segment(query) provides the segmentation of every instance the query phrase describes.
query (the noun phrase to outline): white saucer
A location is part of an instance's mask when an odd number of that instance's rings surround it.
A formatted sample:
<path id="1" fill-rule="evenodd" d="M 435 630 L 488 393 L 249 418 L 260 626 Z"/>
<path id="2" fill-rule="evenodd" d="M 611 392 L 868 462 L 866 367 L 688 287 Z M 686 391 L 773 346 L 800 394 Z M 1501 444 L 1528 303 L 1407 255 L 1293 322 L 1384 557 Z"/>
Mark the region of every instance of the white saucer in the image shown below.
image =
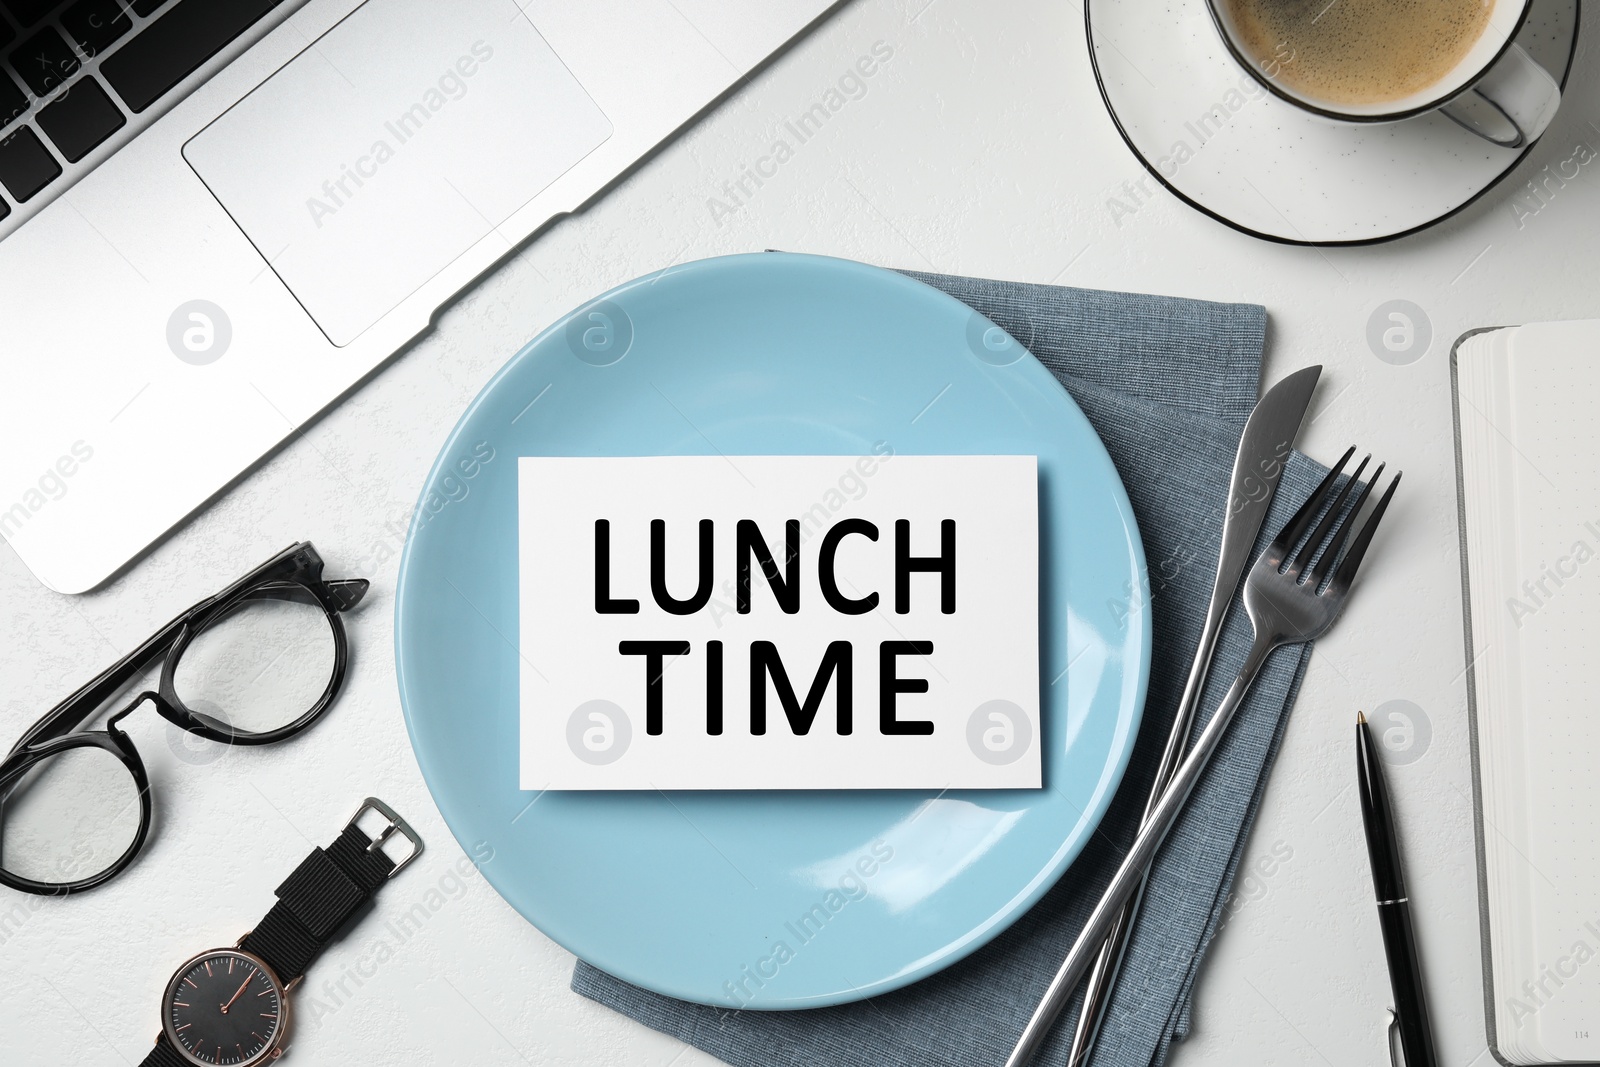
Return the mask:
<path id="1" fill-rule="evenodd" d="M 1435 113 L 1377 126 L 1338 124 L 1306 113 L 1272 96 L 1229 56 L 1203 0 L 1170 0 L 1163 10 L 1125 0 L 1085 0 L 1091 59 L 1104 101 L 1123 138 L 1154 178 L 1191 206 L 1244 233 L 1283 243 L 1328 245 L 1379 242 L 1412 233 L 1456 213 L 1496 184 L 1528 151 L 1498 148 Z M 1576 47 L 1579 0 L 1535 0 L 1516 40 L 1565 86 Z M 1133 189 L 1128 202 L 1130 214 L 1144 195 Z"/>

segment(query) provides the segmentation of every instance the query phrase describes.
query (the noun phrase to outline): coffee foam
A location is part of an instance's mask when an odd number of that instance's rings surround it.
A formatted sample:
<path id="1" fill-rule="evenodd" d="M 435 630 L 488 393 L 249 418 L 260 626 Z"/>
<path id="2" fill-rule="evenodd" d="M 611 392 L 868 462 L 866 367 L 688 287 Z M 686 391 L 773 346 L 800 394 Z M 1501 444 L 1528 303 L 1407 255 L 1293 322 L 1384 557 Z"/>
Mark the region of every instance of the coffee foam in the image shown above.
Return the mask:
<path id="1" fill-rule="evenodd" d="M 1439 82 L 1460 64 L 1487 27 L 1494 0 L 1221 0 L 1233 26 L 1238 45 L 1279 83 L 1301 97 L 1338 106 L 1371 106 L 1404 99 Z"/>

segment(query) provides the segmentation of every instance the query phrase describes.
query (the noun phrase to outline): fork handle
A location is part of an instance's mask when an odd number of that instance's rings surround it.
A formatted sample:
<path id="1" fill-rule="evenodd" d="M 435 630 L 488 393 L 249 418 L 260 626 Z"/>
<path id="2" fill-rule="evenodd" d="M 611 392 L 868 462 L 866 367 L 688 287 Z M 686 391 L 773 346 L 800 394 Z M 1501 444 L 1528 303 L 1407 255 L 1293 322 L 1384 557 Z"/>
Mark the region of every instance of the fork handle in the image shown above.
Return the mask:
<path id="1" fill-rule="evenodd" d="M 1090 970 L 1090 980 L 1083 990 L 1083 1007 L 1078 1009 L 1078 1024 L 1072 1035 L 1072 1045 L 1067 1051 L 1066 1067 L 1082 1067 L 1089 1058 L 1110 1001 L 1110 993 L 1122 965 L 1122 958 L 1128 947 L 1128 934 L 1133 933 L 1133 920 L 1139 912 L 1139 904 L 1147 882 L 1141 877 L 1138 889 L 1119 910 Z M 1157 800 L 1157 795 L 1151 795 L 1150 800 Z"/>
<path id="2" fill-rule="evenodd" d="M 1081 1008 L 1065 1067 L 1082 1067 L 1092 1050 L 1119 971 L 1146 882 L 1141 878 L 1138 890 L 1118 912 L 1107 939 L 1103 942 L 1088 977 L 1084 1002 Z"/>
<path id="3" fill-rule="evenodd" d="M 1243 560 L 1234 569 L 1228 570 L 1228 549 L 1225 545 L 1210 605 L 1183 692 L 1141 818 L 1141 828 L 1150 817 L 1170 783 L 1185 750 L 1195 720 L 1212 659 Z M 1141 877 L 1140 887 L 1120 910 L 1090 972 L 1065 1067 L 1082 1067 L 1090 1054 L 1111 995 L 1142 896 L 1143 881 Z M 1238 513 L 1230 511 L 1224 530 L 1225 541 Z M 1242 542 L 1247 553 L 1251 544 Z"/>
<path id="4" fill-rule="evenodd" d="M 1037 1006 L 1006 1063 L 1006 1067 L 1024 1067 L 1036 1053 L 1115 926 L 1125 904 L 1132 899 L 1161 844 L 1180 814 L 1238 709 L 1272 650 L 1282 641 L 1258 632 L 1238 675 L 1147 819 Z"/>

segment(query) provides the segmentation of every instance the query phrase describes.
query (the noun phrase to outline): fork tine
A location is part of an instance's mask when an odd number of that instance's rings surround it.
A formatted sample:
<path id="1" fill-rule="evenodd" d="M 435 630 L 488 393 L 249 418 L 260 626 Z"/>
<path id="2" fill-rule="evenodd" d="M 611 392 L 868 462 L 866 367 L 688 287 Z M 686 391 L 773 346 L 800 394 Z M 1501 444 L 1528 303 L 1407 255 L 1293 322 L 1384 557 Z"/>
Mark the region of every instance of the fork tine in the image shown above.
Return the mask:
<path id="1" fill-rule="evenodd" d="M 1372 457 L 1369 453 L 1351 474 L 1324 513 L 1322 518 L 1287 569 L 1287 574 L 1297 579 L 1311 561 L 1326 538 L 1334 522 L 1343 514 L 1345 500 L 1353 489 L 1360 485 L 1361 476 Z"/>
<path id="2" fill-rule="evenodd" d="M 1304 534 L 1311 521 L 1326 501 L 1338 476 L 1356 450 L 1352 445 L 1296 513 L 1292 517 L 1268 548 L 1267 555 L 1281 563 Z"/>
<path id="3" fill-rule="evenodd" d="M 1380 497 L 1361 529 L 1356 535 L 1344 560 L 1335 572 L 1331 588 L 1348 589 L 1379 523 L 1401 479 L 1402 472 L 1396 472 L 1384 494 Z"/>
<path id="4" fill-rule="evenodd" d="M 1360 515 L 1361 509 L 1374 486 L 1381 480 L 1386 464 L 1380 462 L 1369 480 L 1362 484 L 1348 508 L 1348 516 L 1335 533 L 1311 573 L 1309 581 L 1314 585 L 1320 585 L 1331 571 L 1342 547 Z"/>

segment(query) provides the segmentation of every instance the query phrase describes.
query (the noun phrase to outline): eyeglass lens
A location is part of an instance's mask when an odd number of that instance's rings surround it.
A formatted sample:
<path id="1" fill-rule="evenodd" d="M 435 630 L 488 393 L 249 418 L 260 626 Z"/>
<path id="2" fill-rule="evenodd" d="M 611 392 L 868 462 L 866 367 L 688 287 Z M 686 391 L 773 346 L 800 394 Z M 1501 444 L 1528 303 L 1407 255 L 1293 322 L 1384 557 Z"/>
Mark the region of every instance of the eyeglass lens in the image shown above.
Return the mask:
<path id="1" fill-rule="evenodd" d="M 193 711 L 236 735 L 261 734 L 285 727 L 309 712 L 324 694 L 333 675 L 336 653 L 333 625 L 318 601 L 302 586 L 285 584 L 261 589 L 209 623 L 183 650 L 174 668 L 174 688 L 179 699 Z"/>
<path id="2" fill-rule="evenodd" d="M 127 851 L 139 828 L 141 809 L 136 781 L 127 767 L 113 754 L 100 748 L 86 746 L 69 749 L 32 765 L 0 805 L 0 868 L 19 877 L 55 886 L 89 879 L 112 866 Z"/>

